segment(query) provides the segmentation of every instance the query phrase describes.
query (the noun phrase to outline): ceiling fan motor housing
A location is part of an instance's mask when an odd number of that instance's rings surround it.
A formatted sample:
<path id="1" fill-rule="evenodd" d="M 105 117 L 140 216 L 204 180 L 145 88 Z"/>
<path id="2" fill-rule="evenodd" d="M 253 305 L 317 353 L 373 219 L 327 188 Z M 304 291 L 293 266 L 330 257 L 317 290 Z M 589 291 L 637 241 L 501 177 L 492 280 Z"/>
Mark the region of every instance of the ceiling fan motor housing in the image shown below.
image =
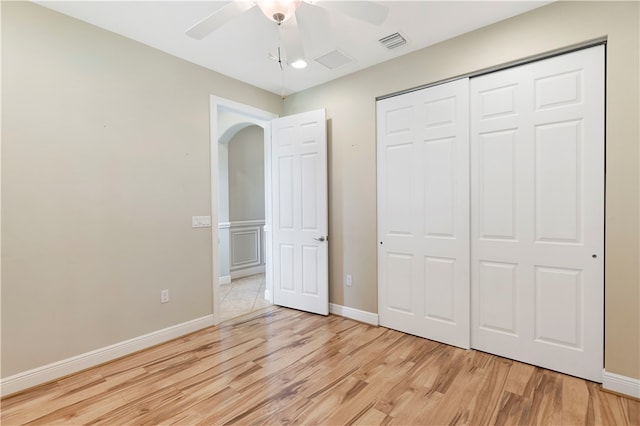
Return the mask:
<path id="1" fill-rule="evenodd" d="M 301 5 L 301 0 L 256 0 L 256 4 L 264 14 L 268 18 L 279 24 L 280 24 L 293 16 L 296 10 Z"/>

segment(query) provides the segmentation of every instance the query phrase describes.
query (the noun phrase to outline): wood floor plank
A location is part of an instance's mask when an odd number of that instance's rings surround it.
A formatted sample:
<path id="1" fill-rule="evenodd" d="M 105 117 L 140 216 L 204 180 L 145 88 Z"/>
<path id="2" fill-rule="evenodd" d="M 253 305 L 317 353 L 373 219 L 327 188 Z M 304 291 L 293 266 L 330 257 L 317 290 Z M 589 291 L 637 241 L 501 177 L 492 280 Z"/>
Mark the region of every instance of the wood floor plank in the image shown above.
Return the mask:
<path id="1" fill-rule="evenodd" d="M 562 416 L 561 420 L 562 424 L 576 425 L 579 424 L 585 424 L 589 397 L 589 392 L 584 380 L 569 376 L 562 376 Z"/>
<path id="2" fill-rule="evenodd" d="M 447 369 L 440 372 L 441 384 L 436 383 L 434 389 L 445 395 L 456 395 L 456 398 L 442 398 L 439 404 L 435 406 L 434 414 L 431 420 L 436 424 L 467 424 L 467 420 L 469 416 L 469 410 L 473 408 L 476 398 L 481 397 L 479 390 L 485 378 L 482 374 L 467 374 L 472 370 L 471 359 L 460 352 L 456 350 L 456 360 L 449 365 L 457 370 L 454 376 L 451 370 Z"/>
<path id="3" fill-rule="evenodd" d="M 381 327 L 376 327 L 336 316 L 325 317 L 283 308 L 270 308 L 192 334 L 66 378 L 2 399 L 0 419 L 3 425 L 109 425 L 148 424 L 159 425 L 224 424 L 439 425 L 444 424 L 503 425 L 639 425 L 640 402 L 602 391 L 597 384 L 477 351 L 460 349 Z"/>
<path id="4" fill-rule="evenodd" d="M 379 411 L 375 408 L 371 408 L 364 413 L 351 424 L 356 425 L 364 425 L 362 426 L 371 425 L 382 425 L 389 424 L 392 418 L 383 412 Z"/>
<path id="5" fill-rule="evenodd" d="M 469 404 L 469 408 L 465 423 L 475 425 L 486 425 L 491 424 L 491 420 L 495 415 L 504 390 L 508 375 L 513 365 L 512 361 L 497 357 L 490 357 L 481 369 L 471 370 L 470 374 L 480 378 L 481 382 L 477 385 L 479 390 L 474 391 L 475 395 Z"/>
<path id="6" fill-rule="evenodd" d="M 535 387 L 531 391 L 531 407 L 520 420 L 524 424 L 560 424 L 561 418 L 562 388 L 562 380 L 559 374 L 541 369 L 536 369 L 535 380 Z"/>
<path id="7" fill-rule="evenodd" d="M 436 425 L 433 419 L 438 415 L 435 410 L 445 396 L 436 391 L 428 390 L 426 391 L 416 391 L 412 392 L 404 405 L 400 405 L 388 414 L 393 418 L 391 424 L 398 425 Z"/>
<path id="8" fill-rule="evenodd" d="M 503 425 L 516 425 L 525 424 L 521 420 L 526 414 L 530 410 L 531 404 L 529 399 L 521 395 L 505 391 L 503 393 L 501 401 L 495 412 L 490 424 Z"/>
<path id="9" fill-rule="evenodd" d="M 368 384 L 352 376 L 348 376 L 341 379 L 331 391 L 310 399 L 315 403 L 308 407 L 297 419 L 300 424 L 346 424 L 346 421 L 340 422 L 331 421 L 329 417 L 335 415 L 334 410 L 338 410 L 347 404 L 351 415 L 355 409 L 349 404 L 351 399 L 364 389 Z"/>
<path id="10" fill-rule="evenodd" d="M 525 396 L 525 392 L 530 379 L 536 367 L 528 364 L 514 362 L 510 370 L 505 387 L 505 391 L 521 396 Z"/>

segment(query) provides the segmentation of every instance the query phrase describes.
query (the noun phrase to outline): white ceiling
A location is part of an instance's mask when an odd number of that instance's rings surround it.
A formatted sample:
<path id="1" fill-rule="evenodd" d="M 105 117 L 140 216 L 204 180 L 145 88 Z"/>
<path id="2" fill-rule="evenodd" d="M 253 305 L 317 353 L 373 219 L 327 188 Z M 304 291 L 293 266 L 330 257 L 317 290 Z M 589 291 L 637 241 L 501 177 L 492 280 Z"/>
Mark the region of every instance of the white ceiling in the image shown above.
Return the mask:
<path id="1" fill-rule="evenodd" d="M 170 54 L 277 94 L 289 94 L 303 90 L 476 29 L 545 5 L 551 1 L 379 1 L 390 9 L 387 18 L 381 26 L 372 25 L 320 7 L 321 1 L 315 1 L 316 6 L 304 3 L 298 10 L 297 17 L 309 67 L 301 70 L 285 67 L 284 75 L 276 62 L 268 58 L 268 53 L 276 54 L 279 38 L 277 25 L 266 18 L 257 7 L 242 14 L 202 40 L 195 40 L 186 35 L 185 30 L 228 3 L 224 1 L 45 1 L 36 3 L 156 48 Z M 337 49 L 350 58 L 352 62 L 332 70 L 313 60 Z M 384 48 L 377 40 L 398 31 L 409 41 L 404 46 L 391 50 Z"/>

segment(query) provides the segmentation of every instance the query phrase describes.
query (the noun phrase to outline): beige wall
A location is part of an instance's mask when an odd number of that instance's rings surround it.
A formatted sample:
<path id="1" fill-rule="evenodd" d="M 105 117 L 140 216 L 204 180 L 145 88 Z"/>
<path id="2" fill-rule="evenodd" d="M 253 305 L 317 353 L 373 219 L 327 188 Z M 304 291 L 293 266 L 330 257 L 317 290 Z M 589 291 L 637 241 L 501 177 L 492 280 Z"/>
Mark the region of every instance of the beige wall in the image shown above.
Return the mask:
<path id="1" fill-rule="evenodd" d="M 229 192 L 229 215 L 230 221 L 241 221 L 261 219 L 265 219 L 264 154 L 264 131 L 260 126 L 252 125 L 239 131 L 229 142 L 228 148 Z"/>
<path id="2" fill-rule="evenodd" d="M 330 302 L 377 313 L 376 238 L 376 184 L 375 97 L 468 73 L 601 37 L 607 36 L 607 70 L 606 295 L 606 370 L 634 378 L 640 378 L 640 322 L 638 210 L 639 175 L 638 129 L 639 105 L 639 2 L 559 2 L 396 59 L 289 97 L 284 105 L 287 114 L 326 107 L 329 119 L 330 215 Z M 348 273 L 353 274 L 353 286 L 344 288 L 342 276 Z"/>
<path id="3" fill-rule="evenodd" d="M 2 2 L 2 373 L 3 377 L 193 319 L 211 314 L 211 238 L 208 230 L 190 228 L 190 216 L 210 213 L 209 93 L 279 114 L 282 100 L 273 95 L 30 3 Z M 562 2 L 551 5 L 287 98 L 285 106 L 288 113 L 327 107 L 329 121 L 331 302 L 363 310 L 377 312 L 376 227 L 375 97 L 604 36 L 608 36 L 606 310 L 606 370 L 640 379 L 640 357 L 638 199 L 640 154 L 638 148 L 639 3 Z M 171 289 L 171 303 L 159 305 L 159 290 Z M 354 285 L 344 290 L 342 275 L 352 273 Z"/>
<path id="4" fill-rule="evenodd" d="M 2 377 L 7 376 L 188 321 L 212 314 L 212 250 L 210 229 L 191 229 L 191 215 L 210 215 L 209 94 L 280 113 L 280 97 L 178 59 L 135 42 L 30 3 L 4 1 L 2 9 Z M 159 304 L 160 289 L 170 289 L 171 302 Z"/>

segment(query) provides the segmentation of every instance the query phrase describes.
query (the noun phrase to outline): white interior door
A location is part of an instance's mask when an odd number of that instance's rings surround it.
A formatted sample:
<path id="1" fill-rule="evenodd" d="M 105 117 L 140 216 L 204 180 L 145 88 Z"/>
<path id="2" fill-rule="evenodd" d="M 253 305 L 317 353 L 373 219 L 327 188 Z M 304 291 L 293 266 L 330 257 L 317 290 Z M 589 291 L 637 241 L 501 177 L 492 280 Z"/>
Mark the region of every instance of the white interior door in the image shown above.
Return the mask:
<path id="1" fill-rule="evenodd" d="M 381 325 L 416 335 L 465 348 L 469 347 L 469 169 L 468 144 L 468 78 L 379 101 L 377 105 L 378 135 L 378 235 L 379 241 L 378 260 L 379 318 Z"/>
<path id="2" fill-rule="evenodd" d="M 272 233 L 273 239 L 272 264 L 274 295 L 274 304 L 324 315 L 328 315 L 328 212 L 326 122 L 325 109 L 274 119 L 271 124 L 272 134 Z"/>
<path id="3" fill-rule="evenodd" d="M 603 353 L 604 177 L 604 46 L 583 50 L 471 79 L 472 247 L 472 347 L 478 349 L 595 381 L 602 382 Z"/>

